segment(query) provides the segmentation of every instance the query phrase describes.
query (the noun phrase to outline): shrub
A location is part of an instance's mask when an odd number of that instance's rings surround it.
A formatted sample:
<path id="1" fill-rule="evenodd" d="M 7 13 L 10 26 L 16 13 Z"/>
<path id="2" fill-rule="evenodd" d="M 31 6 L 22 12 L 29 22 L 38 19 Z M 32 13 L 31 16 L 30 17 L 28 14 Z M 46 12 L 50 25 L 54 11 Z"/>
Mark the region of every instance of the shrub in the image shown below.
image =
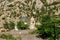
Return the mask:
<path id="1" fill-rule="evenodd" d="M 9 27 L 10 30 L 14 29 L 15 25 L 13 22 L 10 22 L 9 26 L 10 24 L 10 29 Z"/>
<path id="2" fill-rule="evenodd" d="M 17 40 L 10 34 L 1 34 L 0 37 L 1 38 L 8 40 Z"/>
<path id="3" fill-rule="evenodd" d="M 19 21 L 17 25 L 18 30 L 19 29 L 23 29 L 21 30 L 25 29 L 28 29 L 29 25 L 28 24 L 24 24 L 24 22 L 23 21 Z"/>
<path id="4" fill-rule="evenodd" d="M 14 29 L 15 24 L 13 22 L 7 23 L 9 22 L 5 22 L 4 27 L 5 29 L 9 29 L 10 30 Z"/>
<path id="5" fill-rule="evenodd" d="M 37 33 L 39 34 L 39 37 L 44 38 L 44 39 L 47 38 L 48 39 L 48 38 L 52 38 L 51 40 L 53 40 L 53 39 L 58 39 L 60 37 L 60 27 L 58 27 L 59 25 L 56 25 L 60 23 L 60 20 L 56 20 L 56 18 L 55 19 L 53 18 L 52 20 L 51 18 L 48 18 L 48 16 L 44 16 L 44 18 L 42 18 L 42 23 L 41 23 L 42 25 L 39 26 L 36 26 L 38 30 L 37 30 Z M 44 37 L 46 37 L 44 38 Z M 48 35 L 47 34 L 48 34 Z M 49 40 L 50 40 L 50 39 Z"/>

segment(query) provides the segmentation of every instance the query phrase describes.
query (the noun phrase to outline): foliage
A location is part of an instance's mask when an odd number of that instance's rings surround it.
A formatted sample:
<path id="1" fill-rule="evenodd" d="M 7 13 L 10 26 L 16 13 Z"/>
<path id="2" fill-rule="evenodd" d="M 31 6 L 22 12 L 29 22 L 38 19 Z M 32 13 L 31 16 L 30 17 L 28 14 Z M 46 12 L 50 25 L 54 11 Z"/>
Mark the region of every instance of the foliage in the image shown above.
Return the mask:
<path id="1" fill-rule="evenodd" d="M 39 26 L 37 27 L 38 28 L 38 31 L 37 31 L 39 34 L 41 34 L 40 37 L 42 34 L 45 34 L 45 35 L 49 36 L 48 38 L 51 38 L 52 37 L 53 40 L 55 36 L 55 39 L 58 39 L 60 37 L 60 27 L 57 26 L 60 26 L 60 25 L 56 25 L 60 23 L 60 20 L 57 20 L 56 18 L 55 19 L 53 18 L 52 20 L 51 17 L 50 18 L 48 18 L 49 16 L 44 16 L 44 17 L 42 17 L 43 20 L 42 20 L 42 25 L 40 25 L 40 27 Z M 47 35 L 47 33 L 50 33 L 49 35 Z M 53 19 L 54 19 L 54 20 Z M 45 33 L 46 33 L 46 34 Z M 50 36 L 49 35 L 50 35 Z M 46 36 L 45 37 L 46 37 Z"/>
<path id="2" fill-rule="evenodd" d="M 9 22 L 5 22 L 4 27 L 5 29 L 9 29 L 10 30 L 14 29 L 15 24 L 13 22 L 7 23 Z"/>
<path id="3" fill-rule="evenodd" d="M 6 29 L 9 27 L 7 22 L 5 22 L 4 27 Z"/>
<path id="4" fill-rule="evenodd" d="M 20 29 L 28 29 L 29 25 L 28 24 L 24 24 L 24 22 L 23 21 L 19 21 L 17 25 L 17 28 Z"/>
<path id="5" fill-rule="evenodd" d="M 8 2 L 13 2 L 15 0 L 8 0 Z"/>
<path id="6" fill-rule="evenodd" d="M 15 6 L 11 4 L 9 5 L 8 6 L 8 7 L 12 7 Z"/>
<path id="7" fill-rule="evenodd" d="M 14 29 L 15 24 L 12 22 L 10 22 L 9 26 L 10 24 L 10 30 Z"/>
<path id="8" fill-rule="evenodd" d="M 48 40 L 55 40 L 59 38 L 60 36 L 60 27 L 57 26 L 60 26 L 60 20 L 54 16 L 56 14 L 54 13 L 58 11 L 58 7 L 56 5 L 58 4 L 55 4 L 56 2 L 53 4 L 54 3 L 50 4 L 49 4 L 45 1 L 47 0 L 41 0 L 41 2 L 42 2 L 44 6 L 42 6 L 41 10 L 38 10 L 42 12 L 38 13 L 39 14 L 40 14 L 38 17 L 39 17 L 39 21 L 40 19 L 40 15 L 41 15 L 41 20 L 42 19 L 40 22 L 41 22 L 41 25 L 36 25 L 37 29 L 37 34 L 38 32 L 39 36 L 45 39 L 46 37 Z M 52 9 L 51 5 L 54 6 Z M 49 39 L 47 38 L 51 38 L 52 39 Z M 51 16 L 51 14 L 52 14 L 52 15 Z M 48 34 L 48 35 L 47 36 L 47 34 Z"/>
<path id="9" fill-rule="evenodd" d="M 1 38 L 8 40 L 17 40 L 10 34 L 1 34 L 0 37 Z"/>
<path id="10" fill-rule="evenodd" d="M 21 39 L 20 35 L 19 37 L 15 37 L 11 34 L 0 34 L 0 38 L 8 40 L 21 40 Z"/>

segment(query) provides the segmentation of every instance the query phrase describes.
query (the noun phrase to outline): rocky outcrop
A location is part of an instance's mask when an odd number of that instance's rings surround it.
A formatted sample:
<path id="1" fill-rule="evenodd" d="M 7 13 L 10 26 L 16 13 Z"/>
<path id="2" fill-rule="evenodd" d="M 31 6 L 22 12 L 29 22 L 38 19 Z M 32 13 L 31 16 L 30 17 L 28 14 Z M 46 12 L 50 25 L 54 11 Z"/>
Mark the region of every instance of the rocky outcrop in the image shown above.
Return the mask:
<path id="1" fill-rule="evenodd" d="M 28 11 L 26 10 L 30 8 L 31 10 L 32 3 L 35 1 L 36 1 L 35 9 L 40 9 L 43 5 L 44 4 L 40 1 L 42 0 L 34 0 L 30 1 L 27 5 L 25 1 L 27 0 L 0 0 L 0 27 L 3 27 L 3 25 L 5 22 L 6 20 L 9 24 L 10 21 L 13 21 L 15 23 L 19 22 L 21 17 L 24 16 L 21 14 L 25 14 L 24 15 L 28 13 L 29 13 L 30 16 L 30 11 Z M 50 4 L 54 2 L 53 0 L 47 0 L 47 3 Z M 58 5 L 59 7 L 60 5 L 60 4 Z M 60 13 L 59 11 L 58 13 Z M 55 0 L 55 1 L 56 1 L 57 0 Z M 51 7 L 52 7 L 52 6 L 51 5 Z M 59 8 L 59 10 L 60 10 L 60 9 Z M 27 15 L 27 17 L 28 17 L 28 16 Z"/>

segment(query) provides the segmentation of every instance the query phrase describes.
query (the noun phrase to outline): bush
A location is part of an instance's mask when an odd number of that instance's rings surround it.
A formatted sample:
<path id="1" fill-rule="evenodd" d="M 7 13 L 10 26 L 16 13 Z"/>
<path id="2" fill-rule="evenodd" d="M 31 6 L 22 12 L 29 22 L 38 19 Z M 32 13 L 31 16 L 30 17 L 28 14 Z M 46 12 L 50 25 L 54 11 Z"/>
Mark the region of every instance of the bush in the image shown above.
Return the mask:
<path id="1" fill-rule="evenodd" d="M 24 24 L 24 22 L 23 21 L 19 21 L 17 25 L 18 30 L 19 29 L 23 29 L 21 30 L 25 29 L 28 29 L 29 25 L 28 24 Z"/>
<path id="2" fill-rule="evenodd" d="M 14 29 L 15 24 L 13 22 L 7 23 L 9 22 L 5 22 L 4 27 L 5 29 L 9 29 L 10 30 Z"/>
<path id="3" fill-rule="evenodd" d="M 10 34 L 2 34 L 1 33 L 0 38 L 8 40 L 17 40 Z"/>
<path id="4" fill-rule="evenodd" d="M 44 18 L 42 18 L 42 23 L 41 23 L 42 25 L 39 26 L 36 26 L 38 30 L 37 31 L 38 34 L 39 34 L 39 37 L 44 38 L 44 39 L 47 38 L 48 39 L 48 38 L 52 38 L 51 40 L 60 38 L 60 27 L 58 27 L 59 25 L 56 24 L 59 24 L 60 22 L 59 20 L 55 20 L 53 17 L 54 21 L 52 19 L 48 18 L 48 16 L 44 16 Z M 48 36 L 47 34 L 49 34 Z M 47 17 L 47 18 L 46 17 Z M 46 19 L 46 20 L 45 20 Z M 44 37 L 45 37 L 45 38 Z"/>
<path id="5" fill-rule="evenodd" d="M 15 24 L 13 22 L 10 22 L 9 26 L 10 25 L 9 29 L 11 30 L 15 28 Z"/>

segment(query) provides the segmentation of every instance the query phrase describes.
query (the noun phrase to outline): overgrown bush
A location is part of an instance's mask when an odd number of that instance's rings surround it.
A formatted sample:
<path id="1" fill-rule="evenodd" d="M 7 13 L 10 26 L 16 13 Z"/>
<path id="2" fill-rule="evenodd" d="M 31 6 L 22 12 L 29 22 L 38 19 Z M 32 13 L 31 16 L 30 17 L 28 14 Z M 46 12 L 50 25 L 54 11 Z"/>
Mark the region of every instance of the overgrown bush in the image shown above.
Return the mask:
<path id="1" fill-rule="evenodd" d="M 18 30 L 19 29 L 23 29 L 21 30 L 25 29 L 28 29 L 29 25 L 30 24 L 24 24 L 24 22 L 23 21 L 19 21 L 17 25 Z"/>
<path id="2" fill-rule="evenodd" d="M 14 29 L 15 24 L 13 22 L 7 23 L 9 22 L 5 22 L 4 27 L 5 29 L 9 29 L 10 30 Z"/>
<path id="3" fill-rule="evenodd" d="M 37 25 L 36 24 L 37 30 L 38 28 L 37 33 L 40 35 L 38 36 L 44 39 L 48 38 L 46 39 L 51 40 L 52 40 L 60 38 L 60 27 L 57 26 L 60 26 L 56 24 L 60 24 L 60 20 L 56 19 L 57 18 L 53 19 L 55 18 L 51 19 L 51 16 L 49 19 L 49 16 L 44 16 L 43 18 L 42 16 L 42 20 L 41 24 L 43 24 L 39 26 Z"/>

